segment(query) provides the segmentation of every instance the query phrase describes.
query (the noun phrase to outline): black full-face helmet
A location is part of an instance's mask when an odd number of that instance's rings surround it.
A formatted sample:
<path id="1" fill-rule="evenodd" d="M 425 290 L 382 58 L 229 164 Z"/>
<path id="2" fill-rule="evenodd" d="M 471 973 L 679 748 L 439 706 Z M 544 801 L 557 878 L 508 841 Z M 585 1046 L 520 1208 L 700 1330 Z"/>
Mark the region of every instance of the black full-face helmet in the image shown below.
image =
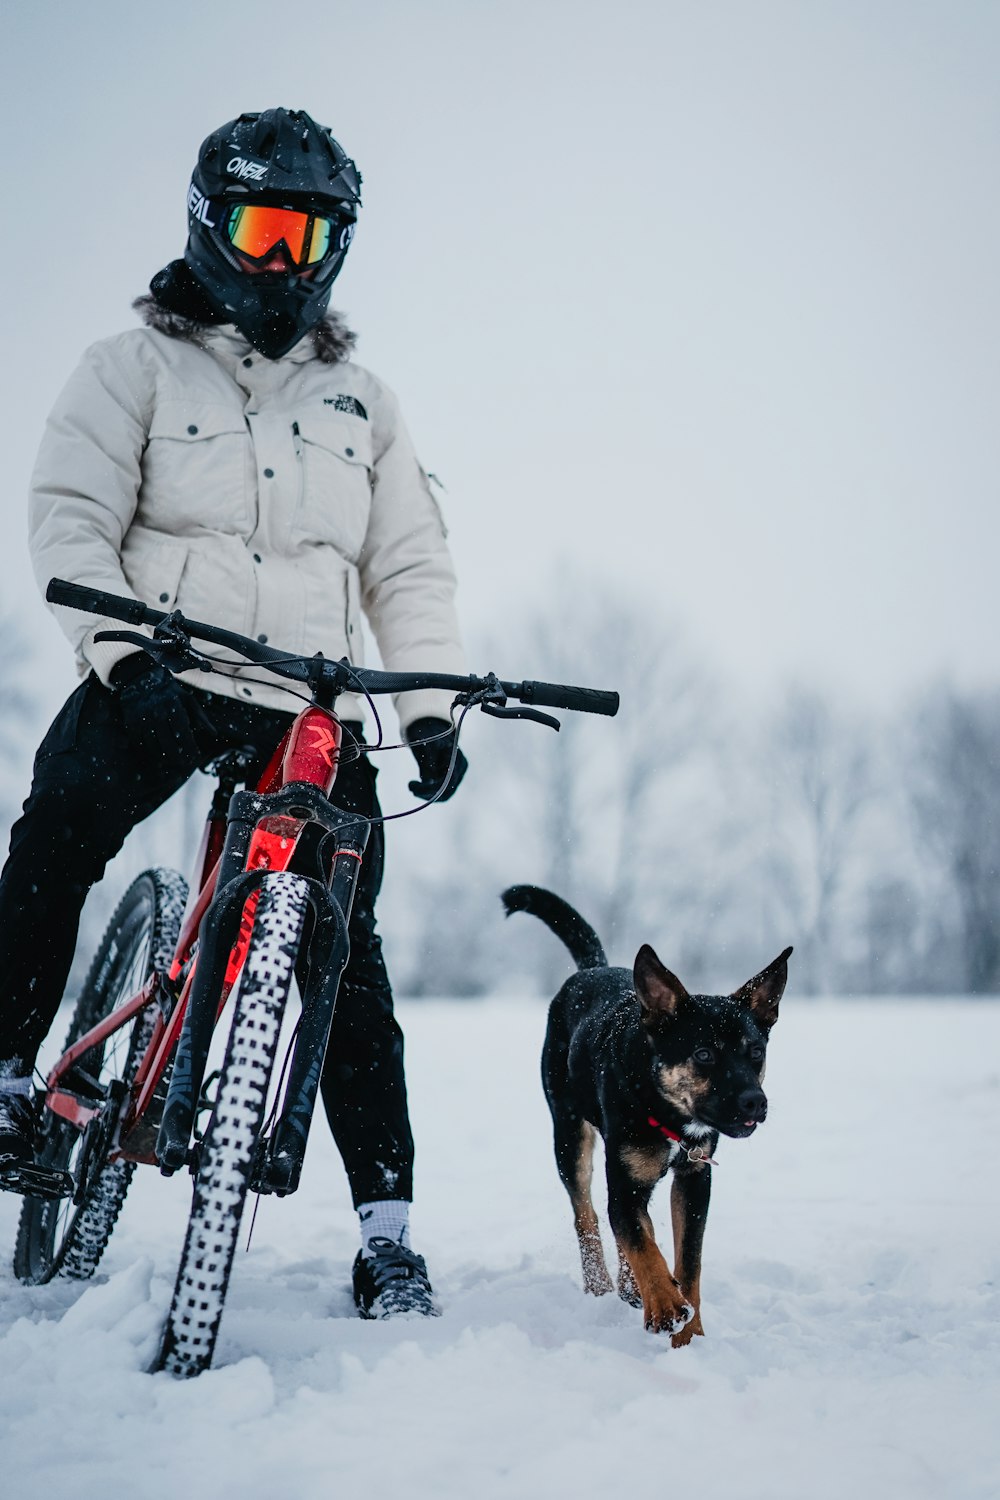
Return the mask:
<path id="1" fill-rule="evenodd" d="M 184 258 L 217 314 L 236 325 L 253 346 L 268 358 L 279 358 L 321 321 L 354 231 L 360 199 L 361 174 L 326 127 L 318 125 L 307 113 L 279 108 L 240 116 L 213 133 L 202 143 L 188 195 L 189 236 Z"/>

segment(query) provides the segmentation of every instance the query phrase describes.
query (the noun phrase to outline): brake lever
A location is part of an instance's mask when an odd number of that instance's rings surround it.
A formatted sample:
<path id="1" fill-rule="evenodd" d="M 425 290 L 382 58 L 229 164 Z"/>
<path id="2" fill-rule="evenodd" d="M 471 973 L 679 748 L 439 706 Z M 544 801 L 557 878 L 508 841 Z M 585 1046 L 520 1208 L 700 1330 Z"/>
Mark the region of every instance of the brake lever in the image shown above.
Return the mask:
<path id="1" fill-rule="evenodd" d="M 458 695 L 453 706 L 463 705 L 469 708 L 477 706 L 485 713 L 494 717 L 529 720 L 539 723 L 558 732 L 561 728 L 560 721 L 535 709 L 524 707 L 512 708 L 507 706 L 507 696 L 495 673 L 489 672 L 475 691 Z"/>
<path id="2" fill-rule="evenodd" d="M 94 641 L 107 641 L 132 644 L 140 648 L 154 661 L 174 673 L 179 673 L 195 669 L 208 672 L 217 670 L 212 662 L 193 649 L 187 637 L 181 631 L 165 630 L 163 626 L 158 626 L 153 637 L 129 631 L 98 631 L 94 637 Z"/>
<path id="3" fill-rule="evenodd" d="M 534 721 L 559 732 L 561 728 L 561 722 L 553 717 L 533 708 L 521 707 L 516 708 L 501 706 L 491 702 L 484 702 L 480 705 L 483 713 L 500 718 L 518 719 Z"/>

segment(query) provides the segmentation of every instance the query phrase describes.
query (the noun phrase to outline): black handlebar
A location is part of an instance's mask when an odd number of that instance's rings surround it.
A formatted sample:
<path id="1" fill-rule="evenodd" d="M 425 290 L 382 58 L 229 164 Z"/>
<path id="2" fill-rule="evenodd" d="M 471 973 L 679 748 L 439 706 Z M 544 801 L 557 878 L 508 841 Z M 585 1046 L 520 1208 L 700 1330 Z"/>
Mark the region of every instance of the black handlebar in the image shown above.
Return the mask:
<path id="1" fill-rule="evenodd" d="M 619 705 L 619 694 L 608 691 L 526 680 L 519 684 L 519 690 L 516 695 L 522 703 L 611 716 L 616 715 Z"/>
<path id="2" fill-rule="evenodd" d="M 231 631 L 186 618 L 178 612 L 170 614 L 150 608 L 141 601 L 53 578 L 46 589 L 47 602 L 118 620 L 130 625 L 162 626 L 171 622 L 189 638 L 202 640 L 236 652 L 249 660 L 293 681 L 310 682 L 316 679 L 317 659 L 291 655 Z M 489 688 L 491 679 L 442 673 L 387 672 L 353 667 L 347 663 L 324 661 L 321 666 L 334 689 L 383 694 L 438 688 L 459 693 L 472 693 Z M 491 680 L 504 695 L 526 704 L 614 716 L 620 706 L 618 693 L 535 681 L 511 682 Z"/>
<path id="3" fill-rule="evenodd" d="M 48 602 L 95 614 L 119 619 L 131 624 L 157 623 L 151 617 L 156 615 L 158 620 L 165 617 L 145 606 L 143 602 L 54 578 L 49 581 L 45 597 Z"/>

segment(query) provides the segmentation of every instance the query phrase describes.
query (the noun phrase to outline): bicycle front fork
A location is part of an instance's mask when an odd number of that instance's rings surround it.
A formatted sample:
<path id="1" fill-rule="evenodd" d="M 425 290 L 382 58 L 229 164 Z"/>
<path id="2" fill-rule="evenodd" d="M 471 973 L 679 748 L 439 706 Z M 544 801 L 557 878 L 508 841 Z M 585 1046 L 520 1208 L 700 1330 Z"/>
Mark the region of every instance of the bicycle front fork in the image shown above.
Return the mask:
<path id="1" fill-rule="evenodd" d="M 312 915 L 302 1007 L 281 1108 L 270 1136 L 263 1143 L 254 1174 L 254 1190 L 285 1196 L 298 1187 L 341 978 L 349 956 L 348 923 L 369 830 L 367 822 L 338 823 L 331 885 L 315 877 L 300 876 L 307 886 Z M 157 1140 L 156 1155 L 161 1172 L 166 1176 L 194 1163 L 191 1139 L 230 953 L 236 943 L 247 902 L 268 878 L 268 870 L 239 873 L 218 890 L 201 924 L 196 971 L 177 1046 L 173 1072 Z M 299 964 L 300 986 L 304 968 Z"/>

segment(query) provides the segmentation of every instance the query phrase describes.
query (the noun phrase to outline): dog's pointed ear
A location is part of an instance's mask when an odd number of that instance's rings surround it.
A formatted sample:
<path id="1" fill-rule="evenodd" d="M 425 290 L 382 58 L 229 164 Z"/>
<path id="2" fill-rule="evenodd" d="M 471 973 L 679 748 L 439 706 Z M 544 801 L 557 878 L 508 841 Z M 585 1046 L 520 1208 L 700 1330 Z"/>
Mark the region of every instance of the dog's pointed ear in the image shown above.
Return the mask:
<path id="1" fill-rule="evenodd" d="M 645 1025 L 651 1025 L 662 1019 L 672 1019 L 676 1014 L 679 1005 L 688 998 L 688 993 L 682 983 L 668 970 L 663 966 L 652 947 L 645 943 L 637 953 L 633 972 L 636 995 L 642 1009 L 642 1019 Z"/>
<path id="2" fill-rule="evenodd" d="M 759 1023 L 769 1030 L 777 1021 L 779 1004 L 787 982 L 787 961 L 794 949 L 788 947 L 768 966 L 734 993 L 733 999 L 749 1008 Z"/>

